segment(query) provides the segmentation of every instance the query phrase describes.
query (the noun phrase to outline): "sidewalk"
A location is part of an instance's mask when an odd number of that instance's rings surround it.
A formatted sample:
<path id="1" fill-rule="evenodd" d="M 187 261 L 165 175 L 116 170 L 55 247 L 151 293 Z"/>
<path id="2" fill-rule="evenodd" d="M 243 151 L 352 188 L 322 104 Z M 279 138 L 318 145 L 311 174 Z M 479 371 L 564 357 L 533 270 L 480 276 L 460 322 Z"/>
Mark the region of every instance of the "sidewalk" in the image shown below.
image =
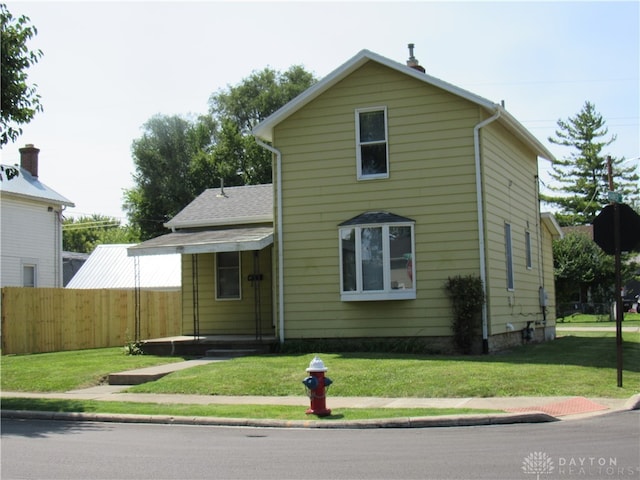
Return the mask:
<path id="1" fill-rule="evenodd" d="M 291 421 L 194 417 L 122 415 L 48 412 L 22 412 L 2 410 L 2 417 L 125 422 L 177 423 L 193 424 L 284 427 L 357 428 L 451 426 L 521 423 L 533 423 L 575 419 L 616 411 L 640 409 L 640 393 L 628 399 L 569 397 L 420 398 L 336 397 L 332 397 L 329 392 L 326 403 L 334 415 L 339 415 L 339 410 L 346 408 L 458 408 L 503 410 L 502 414 L 480 414 L 411 418 L 396 418 L 361 421 L 348 421 L 330 417 L 320 420 L 313 416 L 304 421 Z M 0 392 L 1 398 L 40 398 L 64 400 L 82 400 L 115 401 L 146 403 L 207 405 L 222 404 L 263 405 L 284 405 L 309 407 L 309 400 L 305 395 L 273 397 L 259 396 L 223 396 L 125 393 L 131 384 L 143 383 L 144 377 L 151 381 L 174 371 L 200 365 L 204 362 L 221 361 L 225 359 L 199 359 L 147 368 L 110 375 L 117 385 L 104 385 L 61 393 Z M 126 380 L 133 383 L 121 384 Z"/>

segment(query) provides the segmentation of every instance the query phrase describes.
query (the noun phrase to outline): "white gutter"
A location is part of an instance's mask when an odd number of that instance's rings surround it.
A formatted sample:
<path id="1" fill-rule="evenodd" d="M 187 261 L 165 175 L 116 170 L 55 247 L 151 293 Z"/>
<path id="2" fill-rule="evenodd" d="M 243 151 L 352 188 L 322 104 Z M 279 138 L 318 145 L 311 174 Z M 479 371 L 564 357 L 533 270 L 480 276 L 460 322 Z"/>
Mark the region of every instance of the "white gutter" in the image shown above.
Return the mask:
<path id="1" fill-rule="evenodd" d="M 282 155 L 279 150 L 263 142 L 256 135 L 255 139 L 257 144 L 276 155 L 276 194 L 277 216 L 277 225 L 276 229 L 277 233 L 278 259 L 278 311 L 279 333 L 279 340 L 280 344 L 284 343 L 285 338 L 284 331 L 284 296 L 283 283 L 284 279 L 283 270 L 283 246 L 282 223 L 282 213 L 281 162 Z"/>
<path id="2" fill-rule="evenodd" d="M 474 128 L 474 148 L 476 189 L 477 195 L 476 199 L 477 203 L 479 246 L 480 274 L 485 300 L 482 307 L 482 328 L 483 352 L 488 354 L 488 314 L 487 310 L 486 261 L 485 242 L 484 227 L 483 200 L 480 147 L 480 142 L 479 133 L 480 129 L 491 123 L 499 118 L 501 113 L 498 106 L 496 112 L 493 116 L 477 124 Z"/>

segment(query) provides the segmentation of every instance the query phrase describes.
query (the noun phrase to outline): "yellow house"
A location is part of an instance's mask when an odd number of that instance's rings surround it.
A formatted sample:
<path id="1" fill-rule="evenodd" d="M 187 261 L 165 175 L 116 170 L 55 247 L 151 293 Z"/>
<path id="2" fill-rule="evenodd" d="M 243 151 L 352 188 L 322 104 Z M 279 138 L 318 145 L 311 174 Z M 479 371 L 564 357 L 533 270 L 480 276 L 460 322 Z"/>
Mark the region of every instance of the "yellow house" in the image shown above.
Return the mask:
<path id="1" fill-rule="evenodd" d="M 252 327 L 258 333 L 278 340 L 418 338 L 442 351 L 450 351 L 452 308 L 443 286 L 449 277 L 472 274 L 482 279 L 486 297 L 476 351 L 492 352 L 528 339 L 552 339 L 555 335 L 553 264 L 551 239 L 561 234 L 554 217 L 539 211 L 537 164 L 539 157 L 552 161 L 553 155 L 502 106 L 426 74 L 412 55 L 406 66 L 365 49 L 262 122 L 253 131 L 259 144 L 274 154 L 271 219 L 241 219 L 200 226 L 221 229 L 262 225 L 270 236 L 259 245 L 231 241 L 219 249 L 211 247 L 201 253 L 179 242 L 166 251 L 196 255 L 197 263 L 183 257 L 184 334 L 249 334 Z M 232 300 L 218 299 L 221 263 L 232 261 L 219 252 L 235 249 L 239 291 L 251 292 L 257 282 L 266 291 L 259 296 L 242 294 Z M 250 187 L 239 187 L 236 193 L 244 196 Z"/>

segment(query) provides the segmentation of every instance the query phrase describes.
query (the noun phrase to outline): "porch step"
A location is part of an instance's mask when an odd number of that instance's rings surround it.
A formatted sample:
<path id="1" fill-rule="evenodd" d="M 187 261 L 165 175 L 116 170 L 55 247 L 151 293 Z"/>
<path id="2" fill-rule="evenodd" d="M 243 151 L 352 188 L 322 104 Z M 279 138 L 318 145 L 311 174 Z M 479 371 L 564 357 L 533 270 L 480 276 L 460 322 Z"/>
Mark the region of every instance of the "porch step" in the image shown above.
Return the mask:
<path id="1" fill-rule="evenodd" d="M 261 355 L 269 352 L 269 348 L 268 347 L 264 348 L 215 348 L 209 349 L 205 351 L 205 357 L 224 358 L 235 358 L 245 356 L 257 355 Z"/>

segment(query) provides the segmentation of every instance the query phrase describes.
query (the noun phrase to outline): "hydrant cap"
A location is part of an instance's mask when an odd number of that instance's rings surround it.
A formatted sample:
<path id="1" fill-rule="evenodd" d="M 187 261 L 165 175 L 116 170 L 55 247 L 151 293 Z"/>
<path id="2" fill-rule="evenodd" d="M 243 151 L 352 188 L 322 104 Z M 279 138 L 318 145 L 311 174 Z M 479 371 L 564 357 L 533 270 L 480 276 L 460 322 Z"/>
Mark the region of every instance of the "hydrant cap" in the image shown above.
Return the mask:
<path id="1" fill-rule="evenodd" d="M 305 370 L 308 372 L 325 372 L 329 369 L 325 367 L 325 366 L 323 362 L 319 357 L 315 356 L 308 366 L 310 367 Z"/>

